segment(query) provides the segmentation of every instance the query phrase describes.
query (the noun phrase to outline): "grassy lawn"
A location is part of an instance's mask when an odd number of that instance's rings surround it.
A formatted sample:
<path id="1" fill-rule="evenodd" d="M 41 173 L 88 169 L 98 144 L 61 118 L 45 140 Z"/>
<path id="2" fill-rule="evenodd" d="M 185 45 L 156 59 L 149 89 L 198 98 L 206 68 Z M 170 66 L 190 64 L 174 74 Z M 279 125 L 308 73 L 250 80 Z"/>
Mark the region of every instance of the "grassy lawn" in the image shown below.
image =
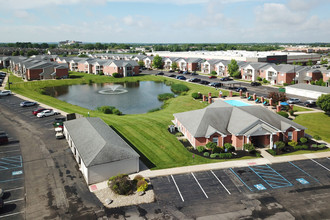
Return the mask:
<path id="1" fill-rule="evenodd" d="M 192 154 L 179 142 L 175 136 L 170 134 L 167 130 L 168 126 L 172 124 L 173 117 L 173 113 L 181 112 L 204 108 L 208 104 L 192 99 L 191 93 L 196 92 L 200 92 L 204 95 L 211 91 L 213 96 L 217 96 L 219 91 L 213 88 L 181 81 L 179 82 L 185 84 L 191 89 L 187 94 L 176 97 L 165 102 L 166 107 L 162 110 L 150 113 L 134 115 L 126 115 L 120 116 L 103 114 L 96 111 L 93 111 L 61 101 L 57 99 L 43 94 L 43 88 L 53 86 L 67 85 L 89 83 L 114 82 L 143 81 L 170 81 L 178 83 L 178 80 L 160 76 L 144 75 L 132 77 L 120 78 L 117 79 L 112 77 L 90 75 L 82 73 L 70 73 L 71 79 L 61 80 L 52 80 L 34 81 L 22 83 L 17 83 L 12 85 L 12 91 L 18 93 L 42 103 L 46 104 L 70 113 L 75 112 L 86 116 L 89 111 L 91 117 L 100 117 L 107 123 L 120 133 L 140 154 L 145 163 L 152 169 L 158 169 L 198 164 L 218 162 L 223 160 L 217 160 L 204 158 L 196 155 L 193 160 Z M 228 95 L 228 91 L 223 91 L 223 95 Z M 245 159 L 251 158 L 247 156 Z"/>
<path id="2" fill-rule="evenodd" d="M 279 155 L 275 155 L 276 157 L 279 156 L 285 156 L 298 155 L 302 154 L 315 153 L 325 152 L 330 151 L 330 148 L 328 148 L 326 149 L 314 151 L 312 150 L 301 150 L 289 153 L 287 153 Z"/>
<path id="3" fill-rule="evenodd" d="M 307 111 L 312 111 L 314 110 L 302 107 L 295 105 L 293 106 L 293 110 L 298 112 Z"/>
<path id="4" fill-rule="evenodd" d="M 293 121 L 307 128 L 305 132 L 310 135 L 315 136 L 313 135 L 318 135 L 325 141 L 329 143 L 330 141 L 330 116 L 327 115 L 323 113 L 313 113 L 309 114 L 302 114 L 297 116 Z"/>

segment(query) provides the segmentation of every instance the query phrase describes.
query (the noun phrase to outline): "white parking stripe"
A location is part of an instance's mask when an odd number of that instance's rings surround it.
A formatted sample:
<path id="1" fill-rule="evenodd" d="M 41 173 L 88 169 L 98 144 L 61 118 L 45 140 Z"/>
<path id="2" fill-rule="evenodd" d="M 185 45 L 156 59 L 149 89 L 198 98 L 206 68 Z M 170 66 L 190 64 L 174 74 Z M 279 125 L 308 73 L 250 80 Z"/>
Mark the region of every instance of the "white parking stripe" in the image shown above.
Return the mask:
<path id="1" fill-rule="evenodd" d="M 219 182 L 228 193 L 228 194 L 232 194 L 230 192 L 220 180 L 214 173 L 212 170 L 210 171 Z"/>
<path id="2" fill-rule="evenodd" d="M 174 183 L 181 198 L 184 203 L 184 199 L 179 189 L 173 176 L 171 174 L 172 179 Z"/>
<path id="3" fill-rule="evenodd" d="M 194 174 L 191 172 L 192 175 L 196 181 L 199 186 L 206 197 L 207 199 L 208 197 L 204 190 L 198 181 Z"/>
<path id="4" fill-rule="evenodd" d="M 25 199 L 23 198 L 19 199 L 12 200 L 6 201 L 4 201 L 4 204 L 13 203 L 13 202 L 22 201 Z"/>
<path id="5" fill-rule="evenodd" d="M 316 163 L 320 166 L 324 168 L 325 169 L 330 172 L 330 169 L 329 169 L 318 162 L 313 159 L 309 159 Z"/>
<path id="6" fill-rule="evenodd" d="M 5 192 L 13 191 L 17 190 L 24 189 L 24 187 L 17 187 L 19 188 L 7 189 L 6 188 Z"/>
<path id="7" fill-rule="evenodd" d="M 21 150 L 14 150 L 12 151 L 0 151 L 0 153 L 4 153 L 17 152 Z"/>
<path id="8" fill-rule="evenodd" d="M 10 214 L 0 216 L 0 218 L 5 218 L 11 216 L 20 214 L 25 212 L 23 210 L 22 212 L 18 212 Z"/>

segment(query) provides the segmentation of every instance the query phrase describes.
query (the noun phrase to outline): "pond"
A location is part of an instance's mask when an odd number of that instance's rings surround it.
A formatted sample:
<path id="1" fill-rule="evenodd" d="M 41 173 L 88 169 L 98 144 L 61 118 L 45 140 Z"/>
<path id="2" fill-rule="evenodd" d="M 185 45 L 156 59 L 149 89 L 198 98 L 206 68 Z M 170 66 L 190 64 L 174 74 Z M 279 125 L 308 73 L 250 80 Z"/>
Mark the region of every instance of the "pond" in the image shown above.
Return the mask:
<path id="1" fill-rule="evenodd" d="M 89 109 L 94 110 L 98 107 L 103 106 L 113 106 L 120 110 L 124 114 L 138 114 L 145 113 L 152 109 L 160 108 L 163 102 L 159 101 L 157 97 L 159 94 L 168 93 L 172 93 L 170 87 L 161 82 L 147 81 L 143 81 L 139 82 L 113 83 L 91 84 L 73 85 L 67 86 L 49 87 L 45 88 L 45 94 L 56 98 L 63 101 Z"/>

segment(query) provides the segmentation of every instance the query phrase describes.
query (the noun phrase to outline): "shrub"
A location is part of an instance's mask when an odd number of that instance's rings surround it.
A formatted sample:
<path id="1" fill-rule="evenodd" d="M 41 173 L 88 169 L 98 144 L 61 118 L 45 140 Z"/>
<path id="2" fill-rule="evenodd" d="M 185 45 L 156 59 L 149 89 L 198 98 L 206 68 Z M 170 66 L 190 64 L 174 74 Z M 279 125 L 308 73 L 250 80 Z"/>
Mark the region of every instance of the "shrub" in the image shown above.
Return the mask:
<path id="1" fill-rule="evenodd" d="M 120 74 L 116 72 L 111 75 L 115 78 L 120 78 L 121 76 L 121 74 Z"/>
<path id="2" fill-rule="evenodd" d="M 302 137 L 299 139 L 302 144 L 304 144 L 309 140 L 307 138 L 303 137 Z"/>
<path id="3" fill-rule="evenodd" d="M 134 187 L 133 181 L 129 180 L 129 179 L 128 175 L 124 174 L 119 174 L 119 175 L 111 177 L 108 182 L 108 185 L 113 192 L 120 195 L 128 195 L 133 193 Z"/>
<path id="4" fill-rule="evenodd" d="M 322 148 L 320 149 L 325 148 L 326 145 L 325 144 L 321 144 L 317 146 L 319 147 L 317 148 Z"/>
<path id="5" fill-rule="evenodd" d="M 172 93 L 163 93 L 165 94 L 160 94 L 158 95 L 158 99 L 159 101 L 163 101 L 167 100 L 171 98 L 174 98 L 174 94 Z"/>
<path id="6" fill-rule="evenodd" d="M 176 135 L 174 136 L 178 137 L 182 137 L 184 135 L 180 132 L 178 132 L 174 134 Z"/>
<path id="7" fill-rule="evenodd" d="M 258 75 L 257 80 L 261 82 L 263 79 L 259 76 Z"/>
<path id="8" fill-rule="evenodd" d="M 225 149 L 229 150 L 233 147 L 232 144 L 228 143 L 225 143 L 224 146 Z"/>
<path id="9" fill-rule="evenodd" d="M 255 155 L 257 156 L 255 157 L 261 157 L 261 152 L 260 151 L 256 151 Z"/>
<path id="10" fill-rule="evenodd" d="M 219 153 L 223 152 L 224 151 L 223 148 L 219 147 L 216 147 L 212 149 L 212 154 Z"/>
<path id="11" fill-rule="evenodd" d="M 192 93 L 192 97 L 195 99 L 201 99 L 202 98 L 202 94 L 200 93 L 194 92 L 196 93 Z"/>
<path id="12" fill-rule="evenodd" d="M 319 135 L 315 135 L 312 137 L 316 140 L 322 140 L 322 139 Z"/>
<path id="13" fill-rule="evenodd" d="M 318 145 L 316 144 L 312 144 L 311 147 L 314 148 L 318 148 Z"/>
<path id="14" fill-rule="evenodd" d="M 293 146 L 294 150 L 307 150 L 308 148 L 308 146 L 306 145 L 295 145 L 297 146 Z"/>
<path id="15" fill-rule="evenodd" d="M 286 112 L 281 111 L 276 113 L 286 118 L 290 117 L 289 116 Z"/>
<path id="16" fill-rule="evenodd" d="M 197 146 L 197 150 L 200 154 L 201 153 L 205 151 L 205 147 L 203 146 Z"/>
<path id="17" fill-rule="evenodd" d="M 288 142 L 288 145 L 293 147 L 297 146 L 298 143 L 296 141 L 292 140 L 293 141 Z"/>
<path id="18" fill-rule="evenodd" d="M 281 150 L 285 147 L 285 143 L 281 141 L 277 141 L 276 143 L 275 141 L 276 149 Z"/>
<path id="19" fill-rule="evenodd" d="M 213 70 L 212 72 L 211 70 L 211 75 L 217 75 L 217 72 Z"/>
<path id="20" fill-rule="evenodd" d="M 227 159 L 232 158 L 232 153 L 220 153 L 219 158 L 222 159 Z"/>
<path id="21" fill-rule="evenodd" d="M 105 114 L 112 114 L 112 113 L 115 108 L 116 107 L 110 106 L 100 106 L 102 107 L 97 107 L 97 110 Z"/>
<path id="22" fill-rule="evenodd" d="M 171 87 L 171 89 L 174 93 L 179 94 L 183 93 L 184 92 L 189 91 L 189 89 L 186 85 L 182 84 L 172 84 Z"/>
<path id="23" fill-rule="evenodd" d="M 250 153 L 255 150 L 255 148 L 253 144 L 251 143 L 247 143 L 243 145 L 244 149 L 246 150 Z"/>
<path id="24" fill-rule="evenodd" d="M 148 183 L 144 180 L 146 179 L 142 179 L 138 181 L 137 184 L 137 191 L 139 192 L 143 192 L 147 190 L 148 186 Z"/>
<path id="25" fill-rule="evenodd" d="M 101 76 L 102 75 L 104 75 L 103 71 L 101 71 L 97 74 Z"/>
<path id="26" fill-rule="evenodd" d="M 294 116 L 295 111 L 291 109 L 290 108 L 289 113 L 291 116 Z"/>
<path id="27" fill-rule="evenodd" d="M 216 143 L 212 142 L 208 142 L 206 145 L 207 150 L 208 149 L 212 149 L 216 147 L 217 147 Z"/>
<path id="28" fill-rule="evenodd" d="M 218 156 L 215 154 L 210 154 L 210 158 L 216 158 Z"/>
<path id="29" fill-rule="evenodd" d="M 138 183 L 139 180 L 143 180 L 145 178 L 141 175 L 136 175 L 133 180 L 137 181 Z"/>
<path id="30" fill-rule="evenodd" d="M 112 110 L 112 114 L 117 115 L 122 115 L 122 112 L 115 108 L 115 109 Z"/>
<path id="31" fill-rule="evenodd" d="M 283 86 L 288 86 L 290 84 L 287 83 L 283 83 Z"/>
<path id="32" fill-rule="evenodd" d="M 264 82 L 262 83 L 266 83 L 265 84 L 269 82 L 264 78 L 262 81 Z"/>
<path id="33" fill-rule="evenodd" d="M 208 152 L 204 152 L 204 154 L 203 154 L 205 157 L 209 157 L 210 153 Z"/>
<path id="34" fill-rule="evenodd" d="M 268 150 L 267 150 L 271 155 L 275 156 L 277 154 L 275 150 L 271 149 L 270 149 Z"/>

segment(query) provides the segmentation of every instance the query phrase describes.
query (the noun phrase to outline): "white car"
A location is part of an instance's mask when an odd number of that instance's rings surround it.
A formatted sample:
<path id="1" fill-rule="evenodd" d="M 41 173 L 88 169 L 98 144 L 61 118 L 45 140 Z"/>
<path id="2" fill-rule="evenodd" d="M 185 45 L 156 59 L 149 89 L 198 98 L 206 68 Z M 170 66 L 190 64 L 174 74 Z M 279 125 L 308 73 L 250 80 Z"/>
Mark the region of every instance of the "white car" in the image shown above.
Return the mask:
<path id="1" fill-rule="evenodd" d="M 7 96 L 12 94 L 10 90 L 4 90 L 0 91 L 0 96 Z"/>
<path id="2" fill-rule="evenodd" d="M 64 135 L 62 131 L 56 131 L 55 137 L 57 138 L 55 139 L 63 139 L 64 137 Z"/>
<path id="3" fill-rule="evenodd" d="M 51 109 L 46 109 L 48 110 L 45 110 L 37 114 L 38 119 L 39 118 L 46 117 L 54 115 L 56 115 L 60 114 L 60 113 Z"/>
<path id="4" fill-rule="evenodd" d="M 290 104 L 300 103 L 300 99 L 296 98 L 291 98 L 286 102 Z"/>

